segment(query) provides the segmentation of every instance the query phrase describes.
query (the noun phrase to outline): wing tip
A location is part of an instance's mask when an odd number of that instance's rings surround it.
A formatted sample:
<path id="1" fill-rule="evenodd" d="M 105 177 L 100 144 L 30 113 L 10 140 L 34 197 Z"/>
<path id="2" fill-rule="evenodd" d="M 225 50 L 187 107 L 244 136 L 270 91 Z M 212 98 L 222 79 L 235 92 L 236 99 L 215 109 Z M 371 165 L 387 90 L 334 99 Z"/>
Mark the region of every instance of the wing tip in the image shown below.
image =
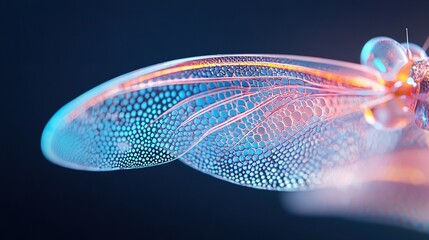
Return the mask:
<path id="1" fill-rule="evenodd" d="M 78 170 L 93 171 L 103 171 L 103 170 L 74 163 L 63 159 L 57 155 L 53 142 L 53 140 L 57 132 L 57 130 L 60 125 L 64 120 L 65 112 L 64 114 L 64 109 L 60 109 L 49 121 L 43 130 L 41 137 L 40 145 L 42 153 L 47 160 L 56 165 L 67 168 L 72 169 Z"/>

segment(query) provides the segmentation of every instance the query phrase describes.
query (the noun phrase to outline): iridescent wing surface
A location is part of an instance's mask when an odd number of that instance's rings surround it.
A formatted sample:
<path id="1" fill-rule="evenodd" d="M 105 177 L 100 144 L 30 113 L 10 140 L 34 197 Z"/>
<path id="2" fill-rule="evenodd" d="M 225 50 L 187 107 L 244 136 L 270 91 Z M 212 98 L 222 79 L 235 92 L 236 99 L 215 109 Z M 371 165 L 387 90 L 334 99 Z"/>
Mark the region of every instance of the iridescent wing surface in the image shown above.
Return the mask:
<path id="1" fill-rule="evenodd" d="M 178 60 L 135 71 L 112 80 L 95 88 L 76 99 L 58 111 L 47 125 L 42 137 L 42 148 L 46 157 L 57 164 L 72 168 L 98 171 L 137 168 L 158 165 L 177 159 L 203 172 L 237 184 L 264 189 L 283 190 L 297 190 L 316 186 L 321 177 L 320 173 L 348 162 L 391 150 L 395 145 L 400 135 L 400 131 L 378 131 L 367 124 L 362 116 L 360 105 L 384 95 L 384 88 L 379 82 L 380 77 L 377 72 L 356 64 L 316 58 L 279 55 L 219 55 Z"/>

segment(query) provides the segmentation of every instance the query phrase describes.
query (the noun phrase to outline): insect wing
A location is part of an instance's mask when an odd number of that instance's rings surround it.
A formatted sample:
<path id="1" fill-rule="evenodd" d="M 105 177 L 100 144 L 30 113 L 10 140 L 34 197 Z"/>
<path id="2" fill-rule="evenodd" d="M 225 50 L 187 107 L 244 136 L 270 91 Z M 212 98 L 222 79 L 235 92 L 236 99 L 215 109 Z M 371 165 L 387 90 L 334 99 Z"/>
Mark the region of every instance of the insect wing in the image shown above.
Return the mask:
<path id="1" fill-rule="evenodd" d="M 303 189 L 317 185 L 321 173 L 330 168 L 379 152 L 389 151 L 396 143 L 400 132 L 384 132 L 375 130 L 364 121 L 360 109 L 360 105 L 382 95 L 384 90 L 377 73 L 359 65 L 330 60 L 305 57 L 270 55 L 233 55 L 229 56 L 211 56 L 179 60 L 136 71 L 110 81 L 84 94 L 61 109 L 49 122 L 42 137 L 42 148 L 47 158 L 61 165 L 73 168 L 91 170 L 108 170 L 138 168 L 162 164 L 178 158 L 185 163 L 210 175 L 239 184 L 264 189 L 287 190 Z"/>

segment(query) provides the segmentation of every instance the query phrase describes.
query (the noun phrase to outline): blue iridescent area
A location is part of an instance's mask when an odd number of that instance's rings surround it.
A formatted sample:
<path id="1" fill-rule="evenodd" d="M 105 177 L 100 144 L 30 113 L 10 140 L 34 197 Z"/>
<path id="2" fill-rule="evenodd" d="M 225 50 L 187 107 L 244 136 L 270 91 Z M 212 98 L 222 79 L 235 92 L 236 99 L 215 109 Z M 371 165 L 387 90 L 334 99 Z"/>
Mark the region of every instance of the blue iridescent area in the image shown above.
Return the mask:
<path id="1" fill-rule="evenodd" d="M 179 60 L 139 70 L 114 79 L 82 95 L 58 111 L 47 125 L 42 137 L 42 148 L 46 157 L 55 163 L 71 168 L 98 171 L 139 168 L 162 164 L 177 159 L 203 172 L 234 183 L 263 189 L 286 190 L 304 189 L 316 185 L 322 170 L 364 158 L 368 155 L 388 151 L 393 148 L 400 134 L 398 131 L 382 132 L 371 127 L 362 116 L 360 105 L 378 95 L 372 88 L 377 85 L 377 75 L 369 69 L 358 65 L 323 59 L 288 56 L 248 56 L 238 55 L 234 56 L 212 56 Z"/>

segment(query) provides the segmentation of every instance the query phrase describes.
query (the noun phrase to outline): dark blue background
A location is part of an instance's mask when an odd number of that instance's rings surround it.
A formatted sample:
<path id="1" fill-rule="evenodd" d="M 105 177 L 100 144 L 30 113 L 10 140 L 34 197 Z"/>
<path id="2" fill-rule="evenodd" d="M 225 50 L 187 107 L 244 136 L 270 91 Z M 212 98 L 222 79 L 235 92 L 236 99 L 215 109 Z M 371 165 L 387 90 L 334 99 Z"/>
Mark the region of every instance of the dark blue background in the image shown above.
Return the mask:
<path id="1" fill-rule="evenodd" d="M 188 239 L 427 239 L 427 235 L 403 229 L 331 218 L 309 218 L 291 215 L 281 208 L 279 193 L 241 187 L 206 176 L 178 162 L 146 169 L 99 173 L 70 170 L 53 165 L 42 156 L 39 145 L 42 129 L 54 112 L 66 103 L 87 90 L 109 79 L 132 70 L 168 60 L 198 55 L 228 53 L 269 53 L 307 55 L 358 62 L 361 46 L 373 36 L 386 35 L 401 41 L 405 40 L 405 27 L 409 27 L 411 41 L 422 44 L 429 33 L 429 2 L 391 1 L 374 3 L 359 1 L 315 2 L 297 1 L 196 1 L 192 2 L 176 1 L 116 1 L 47 1 L 1 1 L 0 6 L 2 19 L 0 28 L 2 101 L 1 119 L 2 123 L 2 172 L 1 217 L 5 220 L 0 234 L 15 238 L 55 237 L 59 239 L 93 238 Z"/>

